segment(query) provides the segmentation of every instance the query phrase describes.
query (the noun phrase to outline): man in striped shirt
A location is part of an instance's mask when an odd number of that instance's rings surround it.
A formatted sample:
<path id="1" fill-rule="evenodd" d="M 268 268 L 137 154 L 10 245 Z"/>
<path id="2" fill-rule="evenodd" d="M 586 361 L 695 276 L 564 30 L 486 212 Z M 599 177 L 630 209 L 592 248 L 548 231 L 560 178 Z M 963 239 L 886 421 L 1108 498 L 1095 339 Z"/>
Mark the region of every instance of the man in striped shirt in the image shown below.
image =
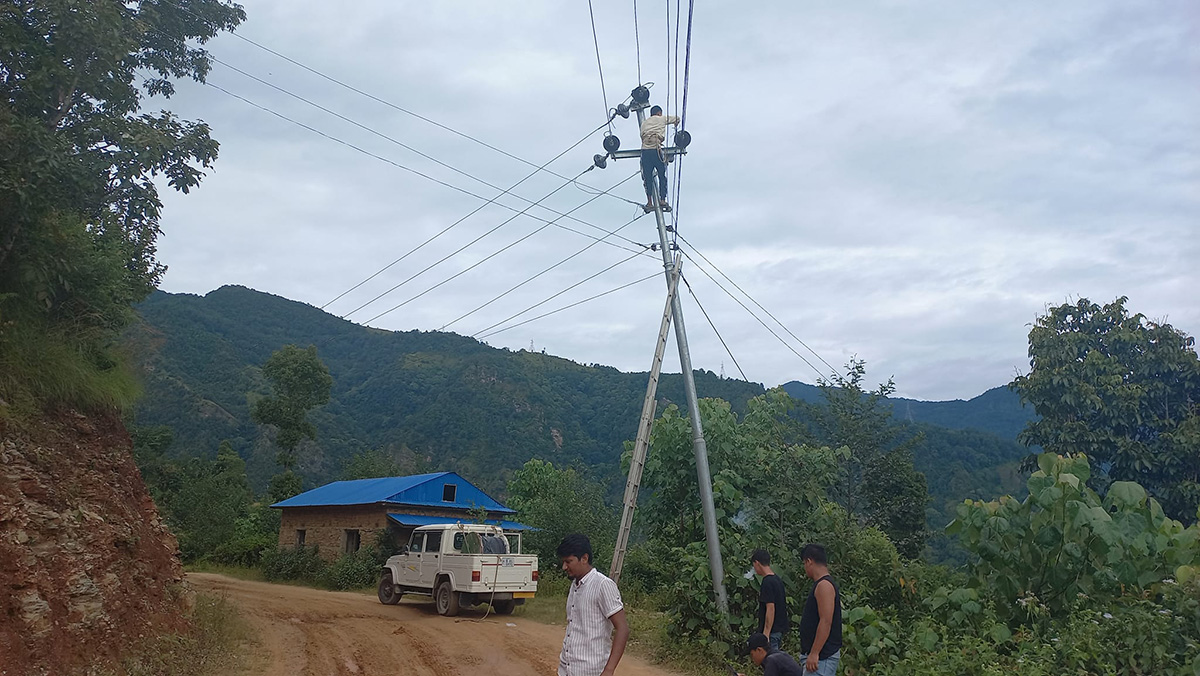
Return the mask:
<path id="1" fill-rule="evenodd" d="M 614 582 L 592 566 L 592 549 L 588 538 L 581 534 L 572 534 L 563 539 L 557 549 L 563 571 L 571 581 L 567 602 L 567 623 L 557 676 L 613 676 L 624 651 L 629 634 L 629 628 L 618 588 Z"/>

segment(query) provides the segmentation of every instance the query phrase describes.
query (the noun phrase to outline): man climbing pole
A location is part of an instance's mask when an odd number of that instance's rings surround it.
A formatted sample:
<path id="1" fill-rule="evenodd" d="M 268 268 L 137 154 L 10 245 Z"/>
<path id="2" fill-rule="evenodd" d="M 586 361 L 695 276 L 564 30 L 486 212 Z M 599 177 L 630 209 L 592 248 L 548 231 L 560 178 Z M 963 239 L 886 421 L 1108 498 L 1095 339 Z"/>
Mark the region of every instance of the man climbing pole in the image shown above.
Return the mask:
<path id="1" fill-rule="evenodd" d="M 658 184 L 659 204 L 664 212 L 670 212 L 671 208 L 666 199 L 668 191 L 667 186 L 665 160 L 662 149 L 667 125 L 678 125 L 681 118 L 674 116 L 664 116 L 662 108 L 656 105 L 651 108 L 650 115 L 642 123 L 640 133 L 642 141 L 641 152 L 641 169 L 647 196 L 647 203 L 644 208 L 645 212 L 653 211 L 654 178 L 656 171 L 658 176 Z"/>

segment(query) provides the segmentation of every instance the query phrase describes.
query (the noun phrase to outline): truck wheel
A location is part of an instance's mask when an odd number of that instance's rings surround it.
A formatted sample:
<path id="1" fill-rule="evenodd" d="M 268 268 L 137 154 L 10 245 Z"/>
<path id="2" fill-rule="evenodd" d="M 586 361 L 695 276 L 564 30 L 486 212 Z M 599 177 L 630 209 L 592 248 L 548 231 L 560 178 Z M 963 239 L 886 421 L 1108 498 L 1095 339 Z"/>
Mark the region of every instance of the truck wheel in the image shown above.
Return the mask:
<path id="1" fill-rule="evenodd" d="M 445 616 L 455 616 L 459 613 L 460 605 L 459 594 L 453 590 L 450 580 L 446 579 L 438 586 L 435 598 L 436 609 L 439 614 Z"/>
<path id="2" fill-rule="evenodd" d="M 500 600 L 491 604 L 494 612 L 500 615 L 510 615 L 513 611 L 515 607 L 515 604 L 513 600 Z"/>
<path id="3" fill-rule="evenodd" d="M 400 600 L 402 593 L 398 587 L 393 584 L 392 576 L 390 571 L 386 571 L 382 574 L 377 591 L 379 600 L 382 604 L 389 605 L 396 605 Z"/>

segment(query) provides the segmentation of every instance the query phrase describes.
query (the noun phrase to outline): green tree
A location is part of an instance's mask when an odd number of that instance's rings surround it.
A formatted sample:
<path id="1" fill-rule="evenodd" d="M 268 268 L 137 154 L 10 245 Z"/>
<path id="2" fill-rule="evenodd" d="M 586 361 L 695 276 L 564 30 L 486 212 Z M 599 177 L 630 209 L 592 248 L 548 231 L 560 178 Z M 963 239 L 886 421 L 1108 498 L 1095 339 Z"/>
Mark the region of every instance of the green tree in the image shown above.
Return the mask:
<path id="1" fill-rule="evenodd" d="M 351 480 L 401 476 L 405 474 L 405 468 L 391 455 L 380 449 L 369 449 L 352 455 L 346 462 L 341 473 L 340 480 Z"/>
<path id="2" fill-rule="evenodd" d="M 823 379 L 817 381 L 825 404 L 803 404 L 817 441 L 836 447 L 847 447 L 851 451 L 842 463 L 842 476 L 835 489 L 836 500 L 852 513 L 861 516 L 885 532 L 903 556 L 913 558 L 919 557 L 927 538 L 926 513 L 929 497 L 925 476 L 914 468 L 912 450 L 924 439 L 921 432 L 912 433 L 892 420 L 892 409 L 885 399 L 896 390 L 891 379 L 868 392 L 864 387 L 865 361 L 853 359 L 847 365 L 847 375 L 835 374 L 831 382 Z"/>
<path id="3" fill-rule="evenodd" d="M 153 290 L 165 269 L 154 257 L 162 207 L 154 178 L 183 193 L 197 186 L 219 149 L 206 124 L 181 121 L 168 112 L 138 114 L 145 96 L 171 96 L 176 78 L 203 80 L 211 65 L 207 55 L 187 41 L 204 42 L 244 20 L 242 7 L 211 0 L 190 1 L 185 10 L 170 2 L 80 2 L 72 0 L 16 0 L 0 6 L 0 214 L 0 355 L 6 356 L 0 390 L 46 403 L 64 399 L 74 403 L 116 404 L 112 371 L 121 366 L 110 348 L 118 332 L 131 318 L 130 306 Z"/>
<path id="4" fill-rule="evenodd" d="M 247 515 L 252 498 L 245 470 L 245 463 L 228 442 L 222 442 L 215 459 L 211 461 L 193 457 L 181 468 L 182 480 L 168 510 L 168 520 L 179 541 L 182 557 L 188 561 L 211 557 L 221 546 L 237 537 L 238 522 Z"/>
<path id="5" fill-rule="evenodd" d="M 520 522 L 540 529 L 523 535 L 523 544 L 526 550 L 537 554 L 542 558 L 541 570 L 546 571 L 558 571 L 556 549 L 563 536 L 572 533 L 584 533 L 591 540 L 597 565 L 604 566 L 610 561 L 616 535 L 617 521 L 615 513 L 605 504 L 603 487 L 598 483 L 589 480 L 572 468 L 561 469 L 546 461 L 532 459 L 514 473 L 508 485 L 508 505 L 516 511 L 516 517 Z"/>
<path id="6" fill-rule="evenodd" d="M 290 471 L 296 462 L 295 449 L 303 438 L 315 439 L 317 430 L 307 417 L 308 411 L 329 402 L 333 381 L 328 369 L 318 356 L 315 345 L 300 349 L 297 345 L 286 345 L 274 352 L 263 366 L 263 373 L 272 384 L 274 395 L 258 399 L 252 411 L 252 418 L 256 423 L 274 426 L 277 431 L 276 442 L 282 450 L 278 457 L 279 464 Z"/>
<path id="7" fill-rule="evenodd" d="M 1017 377 L 1012 384 L 1024 402 L 1032 403 L 1040 419 L 1030 423 L 1020 436 L 1021 442 L 1063 455 L 1085 454 L 1095 459 L 1103 473 L 1097 487 L 1103 488 L 1104 480 L 1135 481 L 1147 488 L 1170 517 L 1190 522 L 1196 519 L 1200 498 L 1200 362 L 1194 348 L 1194 339 L 1167 324 L 1153 323 L 1140 314 L 1129 315 L 1124 296 L 1102 307 L 1085 299 L 1055 307 L 1037 320 L 1029 335 L 1030 374 Z"/>
<path id="8" fill-rule="evenodd" d="M 998 613 L 1016 625 L 1036 621 L 1039 615 L 1064 616 L 1083 596 L 1097 602 L 1152 589 L 1166 578 L 1194 576 L 1194 563 L 1200 563 L 1200 527 L 1184 528 L 1182 524 L 1165 516 L 1161 507 L 1137 482 L 1114 481 L 1103 498 L 1086 486 L 1091 471 L 1086 455 L 1068 458 L 1045 452 L 1038 457 L 1038 469 L 1028 480 L 1029 496 L 1022 502 L 1007 496 L 993 502 L 967 501 L 958 507 L 958 517 L 948 529 L 960 534 L 974 558 L 972 566 L 976 587 L 996 597 Z"/>

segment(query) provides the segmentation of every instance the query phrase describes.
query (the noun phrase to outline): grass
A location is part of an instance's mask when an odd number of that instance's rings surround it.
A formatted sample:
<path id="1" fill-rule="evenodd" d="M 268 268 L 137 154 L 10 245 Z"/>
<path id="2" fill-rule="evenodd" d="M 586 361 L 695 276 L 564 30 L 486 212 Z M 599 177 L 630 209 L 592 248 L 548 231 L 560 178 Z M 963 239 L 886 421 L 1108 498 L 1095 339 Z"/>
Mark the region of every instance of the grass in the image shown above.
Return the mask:
<path id="1" fill-rule="evenodd" d="M 239 672 L 245 663 L 248 645 L 253 642 L 251 630 L 232 603 L 223 597 L 202 593 L 195 595 L 194 605 L 190 612 L 191 630 L 183 634 L 168 634 L 148 638 L 137 643 L 122 658 L 118 669 L 98 672 L 102 676 L 206 676 Z"/>
<path id="2" fill-rule="evenodd" d="M 65 336 L 62 331 L 51 330 L 40 323 L 9 321 L 0 327 L 0 397 L 11 411 L 18 418 L 33 416 L 46 407 L 67 406 L 85 410 L 126 410 L 134 404 L 141 392 L 141 387 L 126 358 L 115 350 Z"/>
<path id="3" fill-rule="evenodd" d="M 657 604 L 652 596 L 634 594 L 626 598 L 626 614 L 631 630 L 628 652 L 654 663 L 693 676 L 728 676 L 728 670 L 703 649 L 678 642 L 667 634 L 667 618 L 665 613 L 657 609 Z M 568 583 L 566 579 L 548 576 L 539 581 L 537 596 L 515 610 L 514 615 L 545 624 L 565 625 Z M 744 665 L 738 670 L 749 673 Z"/>
<path id="4" fill-rule="evenodd" d="M 217 574 L 241 580 L 260 582 L 266 581 L 260 568 L 221 564 L 204 561 L 184 565 L 185 572 L 208 573 Z"/>

